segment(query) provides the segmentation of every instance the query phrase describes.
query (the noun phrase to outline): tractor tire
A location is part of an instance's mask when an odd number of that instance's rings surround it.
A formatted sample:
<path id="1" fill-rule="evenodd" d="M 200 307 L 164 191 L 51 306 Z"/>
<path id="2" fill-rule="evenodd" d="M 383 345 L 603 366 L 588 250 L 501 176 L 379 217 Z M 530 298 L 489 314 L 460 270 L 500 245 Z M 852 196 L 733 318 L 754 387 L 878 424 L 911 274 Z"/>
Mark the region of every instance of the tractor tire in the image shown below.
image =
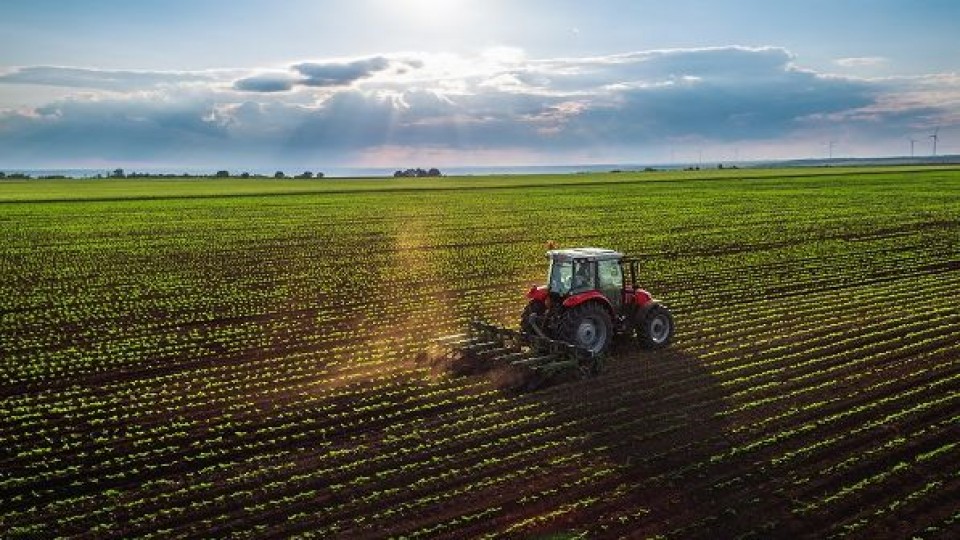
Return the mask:
<path id="1" fill-rule="evenodd" d="M 640 319 L 636 327 L 637 339 L 643 347 L 652 350 L 666 348 L 670 343 L 674 333 L 674 322 L 671 314 L 665 306 L 659 304 L 655 304 L 646 310 L 640 313 Z"/>
<path id="2" fill-rule="evenodd" d="M 609 312 L 601 305 L 594 301 L 590 301 L 572 308 L 563 313 L 561 324 L 561 339 L 576 346 L 589 350 L 595 354 L 604 354 L 610 346 L 613 336 L 613 325 Z"/>

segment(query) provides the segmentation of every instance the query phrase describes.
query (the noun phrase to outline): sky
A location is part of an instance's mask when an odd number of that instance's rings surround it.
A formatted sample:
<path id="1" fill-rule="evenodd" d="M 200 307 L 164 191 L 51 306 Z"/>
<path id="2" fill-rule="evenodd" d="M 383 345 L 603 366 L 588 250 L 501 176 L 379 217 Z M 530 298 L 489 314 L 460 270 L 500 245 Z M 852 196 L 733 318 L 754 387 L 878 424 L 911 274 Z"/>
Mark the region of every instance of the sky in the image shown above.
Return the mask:
<path id="1" fill-rule="evenodd" d="M 271 170 L 277 168 L 499 166 L 703 162 L 834 157 L 902 156 L 931 154 L 936 132 L 939 154 L 960 153 L 960 2 L 949 0 L 674 0 L 669 2 L 638 0 L 270 0 L 4 0 L 0 5 L 0 168 L 198 168 Z"/>

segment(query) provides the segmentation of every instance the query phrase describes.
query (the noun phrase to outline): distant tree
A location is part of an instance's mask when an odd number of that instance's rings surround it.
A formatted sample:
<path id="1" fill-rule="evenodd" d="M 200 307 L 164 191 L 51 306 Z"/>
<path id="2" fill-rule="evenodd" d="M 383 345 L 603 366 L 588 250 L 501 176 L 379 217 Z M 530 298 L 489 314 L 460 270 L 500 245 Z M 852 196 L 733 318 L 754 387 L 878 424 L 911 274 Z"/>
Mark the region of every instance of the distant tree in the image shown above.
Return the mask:
<path id="1" fill-rule="evenodd" d="M 249 176 L 251 176 L 249 172 L 242 172 L 240 175 L 240 177 L 246 179 L 251 177 Z"/>
<path id="2" fill-rule="evenodd" d="M 308 179 L 313 178 L 313 173 L 310 171 L 306 171 L 301 174 L 296 176 L 296 178 L 303 179 Z"/>
<path id="3" fill-rule="evenodd" d="M 440 170 L 436 168 L 432 168 L 428 170 L 421 168 L 410 168 L 403 170 L 398 170 L 394 172 L 393 176 L 398 178 L 401 177 L 439 177 L 443 175 Z"/>
<path id="4" fill-rule="evenodd" d="M 116 168 L 111 175 L 112 177 L 117 178 L 123 178 L 125 177 L 124 170 L 121 168 Z"/>
<path id="5" fill-rule="evenodd" d="M 274 175 L 274 178 L 280 179 L 281 178 L 285 178 L 285 174 L 281 171 L 277 171 Z"/>
<path id="6" fill-rule="evenodd" d="M 325 176 L 323 172 L 317 172 L 315 176 L 317 178 L 324 178 L 324 176 Z"/>
<path id="7" fill-rule="evenodd" d="M 4 172 L 0 171 L 0 179 L 5 178 L 6 176 L 6 174 Z"/>
<path id="8" fill-rule="evenodd" d="M 221 170 L 216 172 L 215 177 L 220 178 L 226 178 L 230 176 L 230 175 L 229 171 L 225 170 Z"/>

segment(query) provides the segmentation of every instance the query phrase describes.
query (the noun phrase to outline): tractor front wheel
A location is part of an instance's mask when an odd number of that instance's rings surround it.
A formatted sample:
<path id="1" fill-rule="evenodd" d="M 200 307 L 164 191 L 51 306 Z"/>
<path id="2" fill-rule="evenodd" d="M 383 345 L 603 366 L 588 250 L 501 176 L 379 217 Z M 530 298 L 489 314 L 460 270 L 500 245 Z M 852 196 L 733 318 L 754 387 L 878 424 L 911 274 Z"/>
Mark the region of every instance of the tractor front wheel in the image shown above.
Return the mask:
<path id="1" fill-rule="evenodd" d="M 612 340 L 613 327 L 610 315 L 604 307 L 595 302 L 586 302 L 568 310 L 563 314 L 561 339 L 567 342 L 588 350 L 596 354 L 605 353 Z"/>
<path id="2" fill-rule="evenodd" d="M 667 308 L 661 304 L 657 304 L 652 306 L 640 315 L 640 319 L 636 329 L 638 339 L 645 348 L 652 349 L 660 349 L 668 346 L 672 338 L 674 331 L 674 324 L 672 316 Z"/>

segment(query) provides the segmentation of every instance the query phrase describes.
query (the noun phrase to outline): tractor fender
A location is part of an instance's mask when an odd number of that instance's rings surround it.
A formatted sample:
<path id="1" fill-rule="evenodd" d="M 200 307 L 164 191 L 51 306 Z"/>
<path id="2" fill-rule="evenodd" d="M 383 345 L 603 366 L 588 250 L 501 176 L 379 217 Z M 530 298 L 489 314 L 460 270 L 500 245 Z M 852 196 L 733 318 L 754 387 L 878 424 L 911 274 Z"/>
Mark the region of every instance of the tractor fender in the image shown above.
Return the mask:
<path id="1" fill-rule="evenodd" d="M 612 316 L 614 311 L 610 302 L 603 294 L 595 290 L 590 291 L 575 295 L 569 297 L 563 301 L 563 306 L 569 309 L 577 306 L 589 301 L 598 301 L 605 307 Z"/>
<path id="2" fill-rule="evenodd" d="M 650 293 L 644 289 L 640 288 L 637 288 L 628 294 L 626 300 L 626 304 L 634 304 L 637 308 L 641 308 L 655 301 Z"/>
<path id="3" fill-rule="evenodd" d="M 529 299 L 545 303 L 549 294 L 546 286 L 537 286 L 533 285 L 530 289 L 525 296 Z"/>

